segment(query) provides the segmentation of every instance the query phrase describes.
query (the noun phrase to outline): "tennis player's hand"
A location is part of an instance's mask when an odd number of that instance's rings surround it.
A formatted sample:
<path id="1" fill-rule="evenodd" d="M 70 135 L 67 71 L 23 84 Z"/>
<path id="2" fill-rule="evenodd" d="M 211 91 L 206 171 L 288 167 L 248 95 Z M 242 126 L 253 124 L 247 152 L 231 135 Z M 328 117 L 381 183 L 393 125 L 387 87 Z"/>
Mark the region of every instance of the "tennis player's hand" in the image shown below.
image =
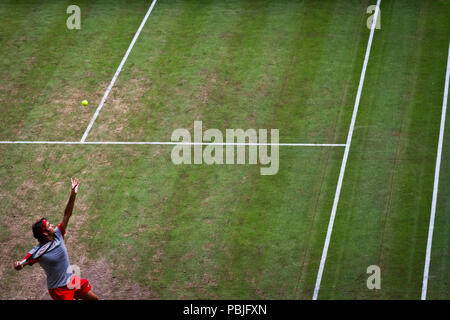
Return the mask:
<path id="1" fill-rule="evenodd" d="M 76 178 L 71 179 L 71 187 L 72 193 L 77 194 L 78 190 L 79 182 Z"/>
<path id="2" fill-rule="evenodd" d="M 19 262 L 21 261 L 17 261 L 15 262 L 14 263 L 14 269 L 18 271 L 22 269 L 23 269 L 24 266 Z"/>

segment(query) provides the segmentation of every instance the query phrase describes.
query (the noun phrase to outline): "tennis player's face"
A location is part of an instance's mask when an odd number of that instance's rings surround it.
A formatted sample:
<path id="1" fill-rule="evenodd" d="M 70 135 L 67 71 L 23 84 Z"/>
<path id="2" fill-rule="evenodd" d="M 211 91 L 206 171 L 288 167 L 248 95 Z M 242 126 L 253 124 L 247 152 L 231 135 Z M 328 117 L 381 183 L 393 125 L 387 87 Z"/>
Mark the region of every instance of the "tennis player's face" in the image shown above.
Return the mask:
<path id="1" fill-rule="evenodd" d="M 48 223 L 46 227 L 46 230 L 49 235 L 51 235 L 55 234 L 56 231 L 54 226 L 52 224 Z"/>

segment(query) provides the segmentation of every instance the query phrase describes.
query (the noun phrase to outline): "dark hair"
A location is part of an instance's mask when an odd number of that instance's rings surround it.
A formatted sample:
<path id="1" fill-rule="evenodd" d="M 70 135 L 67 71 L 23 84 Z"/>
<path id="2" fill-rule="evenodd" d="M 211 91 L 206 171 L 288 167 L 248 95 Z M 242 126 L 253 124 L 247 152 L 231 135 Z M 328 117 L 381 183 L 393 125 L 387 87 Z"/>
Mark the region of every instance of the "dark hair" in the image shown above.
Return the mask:
<path id="1" fill-rule="evenodd" d="M 32 225 L 32 230 L 34 238 L 35 238 L 41 243 L 46 241 L 47 240 L 47 236 L 43 234 L 44 219 L 45 221 L 46 219 L 47 218 L 43 218 L 39 220 Z"/>

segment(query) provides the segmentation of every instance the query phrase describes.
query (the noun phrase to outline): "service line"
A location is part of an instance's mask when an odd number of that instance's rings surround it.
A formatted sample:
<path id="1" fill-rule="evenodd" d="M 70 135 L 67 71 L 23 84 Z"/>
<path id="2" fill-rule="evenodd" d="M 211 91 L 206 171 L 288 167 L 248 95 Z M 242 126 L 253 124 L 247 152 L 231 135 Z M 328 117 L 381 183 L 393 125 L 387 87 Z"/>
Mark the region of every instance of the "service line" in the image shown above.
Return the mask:
<path id="1" fill-rule="evenodd" d="M 303 147 L 345 147 L 345 144 L 335 144 L 305 143 L 241 143 L 225 142 L 221 143 L 217 142 L 175 142 L 149 141 L 145 142 L 109 141 L 89 141 L 85 142 L 77 141 L 0 141 L 0 144 L 20 144 L 63 145 L 215 145 L 256 146 L 280 146 Z"/>

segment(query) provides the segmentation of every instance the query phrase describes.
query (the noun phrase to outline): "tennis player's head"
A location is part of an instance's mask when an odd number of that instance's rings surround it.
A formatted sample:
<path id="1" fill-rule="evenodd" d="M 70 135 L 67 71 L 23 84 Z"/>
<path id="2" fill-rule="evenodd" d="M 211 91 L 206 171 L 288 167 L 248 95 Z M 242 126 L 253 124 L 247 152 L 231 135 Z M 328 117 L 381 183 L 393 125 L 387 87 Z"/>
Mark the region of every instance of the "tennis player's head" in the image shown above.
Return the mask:
<path id="1" fill-rule="evenodd" d="M 41 243 L 45 242 L 51 239 L 55 233 L 56 231 L 53 225 L 48 222 L 46 218 L 42 218 L 36 222 L 32 225 L 33 236 Z"/>

